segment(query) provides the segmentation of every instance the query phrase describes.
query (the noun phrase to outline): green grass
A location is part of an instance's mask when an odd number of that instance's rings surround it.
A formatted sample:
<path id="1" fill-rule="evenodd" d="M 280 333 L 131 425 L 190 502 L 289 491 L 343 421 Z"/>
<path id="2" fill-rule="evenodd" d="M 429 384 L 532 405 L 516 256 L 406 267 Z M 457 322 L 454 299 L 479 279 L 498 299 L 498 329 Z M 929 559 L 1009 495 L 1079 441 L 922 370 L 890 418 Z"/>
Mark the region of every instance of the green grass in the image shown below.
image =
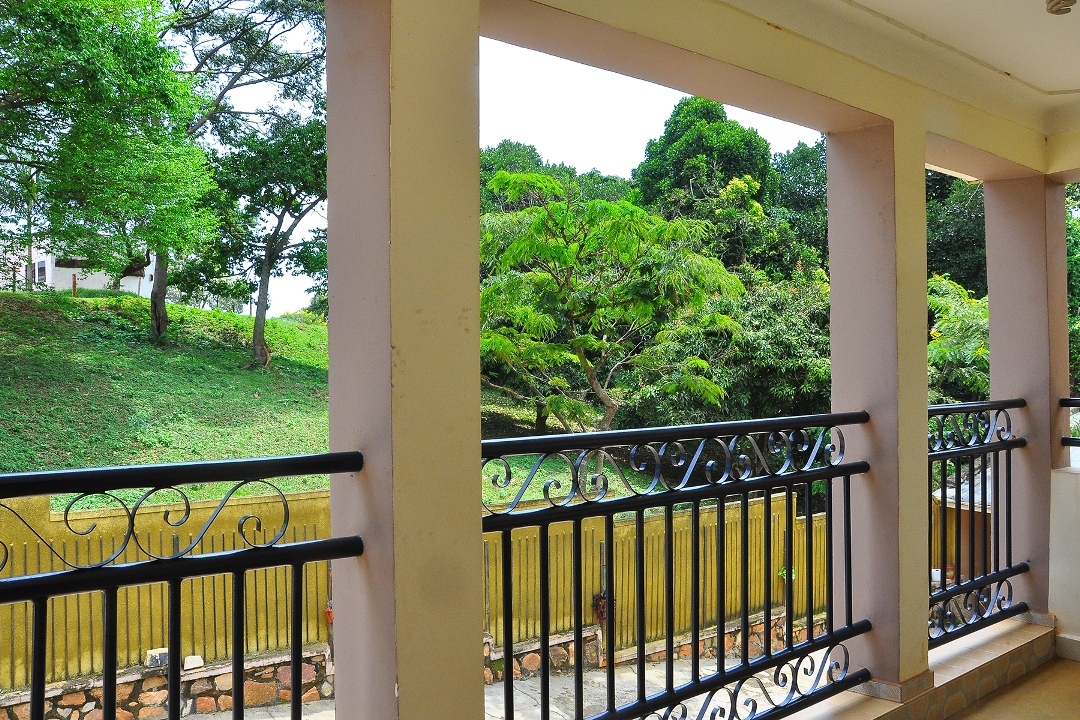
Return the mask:
<path id="1" fill-rule="evenodd" d="M 273 357 L 271 369 L 252 367 L 250 351 L 252 317 L 170 304 L 169 342 L 153 343 L 148 339 L 149 301 L 123 292 L 81 290 L 77 300 L 61 293 L 0 293 L 0 472 L 158 463 L 326 452 L 328 445 L 327 329 L 324 325 L 269 319 L 266 338 Z M 535 413 L 495 392 L 482 391 L 482 431 L 485 438 L 534 435 Z M 525 499 L 541 499 L 544 481 L 568 476 L 564 463 L 551 458 L 530 487 Z M 323 490 L 328 484 L 326 476 L 275 480 L 284 491 Z M 195 484 L 184 487 L 191 500 L 218 498 L 230 485 Z M 487 478 L 483 483 L 485 500 L 497 504 L 511 499 L 519 485 L 496 489 Z M 526 477 L 533 461 L 527 458 L 512 458 L 514 480 Z M 98 496 L 79 503 L 79 508 L 110 504 Z M 138 491 L 117 494 L 129 503 L 138 497 Z M 154 499 L 167 503 L 171 496 L 161 495 Z"/>
<path id="2" fill-rule="evenodd" d="M 129 295 L 106 293 L 78 300 L 56 293 L 0 293 L 0 298 L 0 470 L 5 472 L 325 452 L 328 446 L 327 329 L 319 326 L 268 320 L 267 339 L 274 360 L 270 369 L 252 368 L 250 352 L 252 317 L 171 305 L 170 342 L 154 344 L 148 340 L 149 301 Z M 306 490 L 326 487 L 326 477 L 282 480 L 282 490 Z M 220 495 L 220 488 L 195 488 L 192 499 Z"/>

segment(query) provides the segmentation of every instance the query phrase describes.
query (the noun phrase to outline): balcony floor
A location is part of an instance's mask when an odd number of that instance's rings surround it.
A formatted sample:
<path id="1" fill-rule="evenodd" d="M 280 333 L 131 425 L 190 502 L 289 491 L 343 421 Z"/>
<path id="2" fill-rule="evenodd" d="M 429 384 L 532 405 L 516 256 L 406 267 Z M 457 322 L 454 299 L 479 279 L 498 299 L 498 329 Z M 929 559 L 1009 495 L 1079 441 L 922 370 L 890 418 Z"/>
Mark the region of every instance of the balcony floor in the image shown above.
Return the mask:
<path id="1" fill-rule="evenodd" d="M 950 717 L 954 720 L 986 720 L 1006 718 L 1013 720 L 1072 720 L 1080 716 L 1080 663 L 1060 658 L 1055 658 L 1013 682 L 981 699 L 968 708 Z"/>

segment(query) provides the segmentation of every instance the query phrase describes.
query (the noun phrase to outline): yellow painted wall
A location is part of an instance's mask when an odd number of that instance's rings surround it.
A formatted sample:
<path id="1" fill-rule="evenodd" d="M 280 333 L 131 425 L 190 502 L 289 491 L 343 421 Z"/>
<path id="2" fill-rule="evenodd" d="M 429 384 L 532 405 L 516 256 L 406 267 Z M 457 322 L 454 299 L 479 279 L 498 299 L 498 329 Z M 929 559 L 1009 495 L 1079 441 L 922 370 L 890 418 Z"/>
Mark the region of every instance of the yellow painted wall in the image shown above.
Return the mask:
<path id="1" fill-rule="evenodd" d="M 46 545 L 8 511 L 0 509 L 8 560 L 0 576 L 11 577 L 65 569 L 61 557 L 73 564 L 93 564 L 123 548 L 117 563 L 149 560 L 146 550 L 160 557 L 192 544 L 218 504 L 215 500 L 192 503 L 190 520 L 177 529 L 164 522 L 164 506 L 150 506 L 138 514 L 139 543 L 122 544 L 127 523 L 123 510 L 84 511 L 71 513 L 71 528 L 83 532 L 96 522 L 96 528 L 86 536 L 75 535 L 65 522 L 63 513 L 50 513 L 48 496 L 17 500 L 12 506 L 50 543 Z M 46 669 L 48 683 L 99 673 L 103 670 L 102 639 L 102 593 L 83 593 L 50 599 Z M 228 659 L 232 653 L 232 576 L 216 575 L 185 580 L 182 584 L 182 654 L 201 655 L 207 663 Z M 289 647 L 291 569 L 281 567 L 248 572 L 246 578 L 246 654 L 278 650 Z M 143 664 L 146 650 L 167 646 L 167 585 L 157 583 L 121 588 L 118 593 L 118 661 L 120 668 Z M 259 515 L 264 521 L 263 532 L 255 533 L 249 529 L 245 536 L 253 542 L 267 542 L 281 526 L 280 502 L 268 497 L 232 498 L 198 543 L 194 555 L 245 547 L 236 527 L 244 515 Z M 29 603 L 0 604 L 0 691 L 27 686 L 31 648 L 29 640 L 33 617 Z M 329 537 L 328 491 L 289 494 L 290 522 L 282 543 Z M 326 642 L 329 633 L 325 616 L 329 585 L 327 562 L 305 566 L 304 643 Z"/>
<path id="2" fill-rule="evenodd" d="M 540 634 L 539 577 L 539 528 L 525 528 L 513 533 L 514 631 L 515 642 L 537 640 Z M 614 600 L 617 649 L 636 644 L 636 530 L 634 518 L 615 520 Z M 573 524 L 560 522 L 549 529 L 550 617 L 551 637 L 573 633 Z M 645 594 L 646 642 L 664 639 L 666 630 L 665 568 L 666 540 L 664 515 L 658 513 L 645 519 Z M 673 556 L 676 635 L 691 632 L 693 531 L 689 509 L 674 512 Z M 715 508 L 702 508 L 699 540 L 701 567 L 701 628 L 715 627 L 718 598 L 717 517 Z M 729 502 L 725 515 L 723 595 L 726 622 L 736 621 L 741 613 L 741 505 Z M 596 624 L 592 603 L 595 594 L 601 592 L 605 535 L 602 517 L 582 521 L 583 621 L 586 626 Z M 502 558 L 501 533 L 485 534 L 484 602 L 485 628 L 497 647 L 503 643 Z M 748 532 L 749 614 L 761 613 L 764 606 L 764 498 L 748 502 Z M 783 611 L 786 588 L 782 574 L 785 546 L 785 503 L 783 494 L 774 496 L 771 509 L 772 617 L 779 617 Z M 796 620 L 806 614 L 806 518 L 797 517 L 793 527 L 793 604 Z M 826 604 L 826 522 L 824 513 L 813 516 L 813 589 L 815 613 L 823 610 Z"/>

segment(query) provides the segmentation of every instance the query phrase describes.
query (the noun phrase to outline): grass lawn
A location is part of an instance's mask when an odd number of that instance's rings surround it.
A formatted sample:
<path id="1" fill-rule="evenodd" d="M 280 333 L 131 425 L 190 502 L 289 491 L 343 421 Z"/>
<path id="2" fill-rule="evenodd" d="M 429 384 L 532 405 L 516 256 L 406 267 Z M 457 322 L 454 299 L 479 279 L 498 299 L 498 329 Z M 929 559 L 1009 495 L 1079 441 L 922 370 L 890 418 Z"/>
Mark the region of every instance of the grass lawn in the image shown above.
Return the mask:
<path id="1" fill-rule="evenodd" d="M 252 368 L 249 353 L 252 317 L 171 305 L 170 343 L 154 344 L 147 339 L 148 301 L 128 295 L 73 299 L 57 293 L 4 293 L 0 293 L 0 470 L 4 472 L 326 452 L 328 445 L 327 328 L 269 319 L 266 338 L 274 359 L 270 369 Z M 307 490 L 326 487 L 327 478 L 312 477 L 281 480 L 282 490 Z M 192 488 L 192 499 L 220 495 L 219 487 Z"/>
<path id="2" fill-rule="evenodd" d="M 128 294 L 94 293 L 75 299 L 61 293 L 0 293 L 0 472 L 7 472 L 316 453 L 328 450 L 327 327 L 272 319 L 267 322 L 267 340 L 273 359 L 271 369 L 252 367 L 250 349 L 252 317 L 170 304 L 169 342 L 150 343 L 148 301 Z M 486 438 L 534 435 L 535 412 L 487 388 L 481 392 L 482 434 Z M 532 458 L 515 458 L 511 460 L 515 482 L 504 490 L 489 482 L 495 465 L 488 466 L 482 485 L 485 501 L 497 504 L 512 499 L 532 464 Z M 565 462 L 550 458 L 529 488 L 525 499 L 540 499 L 547 479 L 569 477 Z M 285 492 L 327 488 L 327 476 L 275 480 Z M 228 486 L 186 485 L 191 500 L 220 497 Z M 89 498 L 79 508 L 103 502 L 103 498 Z M 127 502 L 136 499 L 137 491 L 121 494 Z"/>

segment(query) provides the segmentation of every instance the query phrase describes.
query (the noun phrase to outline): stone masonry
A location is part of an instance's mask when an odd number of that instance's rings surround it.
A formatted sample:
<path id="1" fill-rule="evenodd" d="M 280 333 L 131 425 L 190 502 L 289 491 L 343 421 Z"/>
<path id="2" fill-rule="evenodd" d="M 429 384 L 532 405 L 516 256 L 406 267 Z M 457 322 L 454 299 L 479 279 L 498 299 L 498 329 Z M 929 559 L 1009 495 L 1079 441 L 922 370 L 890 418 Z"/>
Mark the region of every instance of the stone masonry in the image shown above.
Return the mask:
<path id="1" fill-rule="evenodd" d="M 168 712 L 166 668 L 133 668 L 117 680 L 117 720 L 153 720 L 166 717 Z M 181 676 L 182 715 L 232 710 L 233 681 L 230 664 L 217 664 L 184 672 Z M 245 661 L 244 697 L 245 708 L 290 702 L 292 695 L 290 662 L 287 655 L 252 656 Z M 101 677 L 71 680 L 47 686 L 45 720 L 101 720 L 103 715 L 101 708 Z M 332 662 L 328 667 L 326 646 L 305 649 L 302 670 L 301 700 L 306 703 L 334 697 Z M 0 695 L 0 720 L 29 720 L 29 692 L 24 690 Z"/>

